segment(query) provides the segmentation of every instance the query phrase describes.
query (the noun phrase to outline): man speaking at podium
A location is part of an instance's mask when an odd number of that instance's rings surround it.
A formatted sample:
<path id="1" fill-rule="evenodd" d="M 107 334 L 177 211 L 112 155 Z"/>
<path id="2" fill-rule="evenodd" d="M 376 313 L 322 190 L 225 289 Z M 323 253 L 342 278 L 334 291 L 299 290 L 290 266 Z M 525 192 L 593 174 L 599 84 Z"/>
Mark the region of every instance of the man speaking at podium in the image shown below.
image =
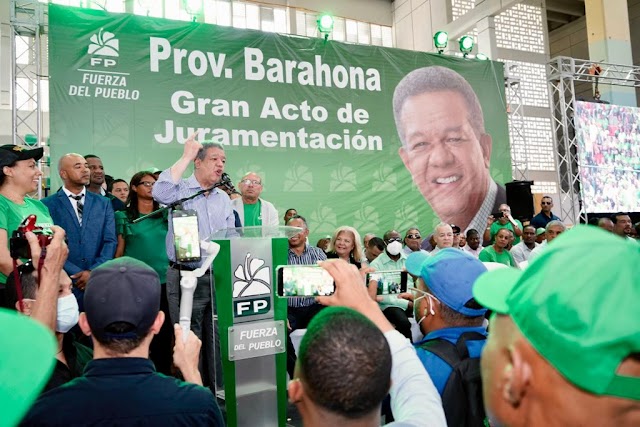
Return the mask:
<path id="1" fill-rule="evenodd" d="M 162 172 L 153 188 L 153 197 L 160 203 L 167 205 L 205 189 L 211 188 L 220 182 L 224 171 L 226 159 L 224 148 L 218 144 L 197 142 L 195 133 L 185 142 L 182 156 L 168 169 Z M 221 370 L 215 370 L 213 362 L 214 342 L 214 330 L 211 313 L 215 311 L 215 296 L 212 301 L 212 292 L 214 292 L 213 275 L 208 272 L 198 279 L 194 295 L 191 328 L 203 343 L 203 375 L 204 380 L 211 386 L 216 377 L 221 378 Z M 199 239 L 206 240 L 217 230 L 235 227 L 235 222 L 229 196 L 219 188 L 214 189 L 182 203 L 183 210 L 193 210 L 197 212 Z M 173 224 L 170 219 L 166 241 L 166 245 L 169 264 L 166 279 L 166 285 L 170 319 L 173 324 L 179 323 L 180 290 L 180 270 L 196 270 L 203 261 L 184 263 L 178 263 L 175 252 Z M 194 173 L 185 180 L 181 177 L 193 161 Z M 219 342 L 217 327 L 215 331 L 216 343 Z M 217 355 L 216 360 L 221 360 Z"/>

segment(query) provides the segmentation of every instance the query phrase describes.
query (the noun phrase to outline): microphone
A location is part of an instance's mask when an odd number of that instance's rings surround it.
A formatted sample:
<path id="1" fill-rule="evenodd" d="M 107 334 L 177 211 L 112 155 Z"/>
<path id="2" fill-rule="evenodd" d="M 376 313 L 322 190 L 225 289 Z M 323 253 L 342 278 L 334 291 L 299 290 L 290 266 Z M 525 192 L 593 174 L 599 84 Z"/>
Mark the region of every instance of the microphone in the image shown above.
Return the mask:
<path id="1" fill-rule="evenodd" d="M 234 193 L 238 193 L 238 192 L 235 188 L 232 181 L 227 173 L 226 172 L 222 174 L 222 175 L 220 183 L 220 186 L 225 187 L 229 192 Z"/>

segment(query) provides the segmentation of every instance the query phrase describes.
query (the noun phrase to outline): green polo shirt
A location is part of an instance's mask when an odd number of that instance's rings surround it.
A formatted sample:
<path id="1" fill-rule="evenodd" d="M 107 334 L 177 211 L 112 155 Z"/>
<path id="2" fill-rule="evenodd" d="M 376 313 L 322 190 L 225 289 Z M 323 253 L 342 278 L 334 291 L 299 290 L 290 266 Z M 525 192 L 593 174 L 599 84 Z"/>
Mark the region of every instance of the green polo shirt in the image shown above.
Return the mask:
<path id="1" fill-rule="evenodd" d="M 495 236 L 499 230 L 505 228 L 511 230 L 515 236 L 514 245 L 519 243 L 521 239 L 516 234 L 513 225 L 510 221 L 503 225 L 498 222 L 500 221 L 496 221 L 491 225 L 490 236 L 490 244 L 493 244 L 495 241 Z M 518 220 L 514 219 L 520 230 L 522 231 L 523 229 L 522 223 Z"/>
<path id="2" fill-rule="evenodd" d="M 508 266 L 514 267 L 518 266 L 513 257 L 509 251 L 505 250 L 501 253 L 497 253 L 492 245 L 487 247 L 486 247 L 480 252 L 479 256 L 479 260 L 485 262 L 495 262 L 504 264 Z"/>
<path id="3" fill-rule="evenodd" d="M 251 226 L 262 226 L 261 209 L 261 202 L 259 198 L 256 204 L 244 204 L 244 226 L 248 227 Z"/>

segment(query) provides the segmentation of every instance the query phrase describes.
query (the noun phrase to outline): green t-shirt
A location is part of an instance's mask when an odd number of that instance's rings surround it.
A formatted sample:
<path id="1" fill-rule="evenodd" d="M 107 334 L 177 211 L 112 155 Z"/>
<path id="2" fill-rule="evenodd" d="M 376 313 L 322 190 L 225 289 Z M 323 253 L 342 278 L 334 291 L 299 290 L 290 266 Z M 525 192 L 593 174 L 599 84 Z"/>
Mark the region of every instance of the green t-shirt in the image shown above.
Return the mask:
<path id="1" fill-rule="evenodd" d="M 135 224 L 129 222 L 125 211 L 115 211 L 116 231 L 118 235 L 122 235 L 126 243 L 124 255 L 137 259 L 144 262 L 154 269 L 158 273 L 161 283 L 166 283 L 166 272 L 168 265 L 168 259 L 166 251 L 166 237 L 168 230 L 168 224 L 166 215 L 158 218 L 150 218 Z"/>
<path id="2" fill-rule="evenodd" d="M 517 264 L 512 256 L 509 251 L 505 250 L 501 253 L 497 253 L 492 245 L 484 248 L 479 255 L 479 260 L 485 262 L 492 262 L 501 263 L 513 267 L 517 267 Z"/>
<path id="3" fill-rule="evenodd" d="M 509 222 L 503 225 L 496 221 L 491 225 L 490 236 L 490 244 L 495 243 L 495 236 L 499 230 L 505 228 L 511 230 L 514 234 L 515 239 L 513 245 L 518 244 L 521 239 L 515 233 L 513 225 Z M 518 226 L 518 227 L 522 232 L 523 228 L 522 224 L 518 219 L 514 219 Z"/>
<path id="4" fill-rule="evenodd" d="M 54 224 L 47 207 L 38 200 L 26 198 L 24 204 L 20 205 L 15 203 L 2 195 L 0 195 L 0 229 L 4 229 L 7 233 L 7 244 L 9 248 L 9 240 L 14 232 L 26 217 L 32 214 L 36 214 L 36 225 L 43 228 L 45 233 L 51 233 L 51 226 Z M 0 284 L 5 284 L 7 279 L 5 275 L 0 272 Z"/>
<path id="5" fill-rule="evenodd" d="M 256 204 L 244 204 L 244 226 L 248 227 L 249 226 L 262 226 L 261 207 L 261 202 L 259 198 Z"/>

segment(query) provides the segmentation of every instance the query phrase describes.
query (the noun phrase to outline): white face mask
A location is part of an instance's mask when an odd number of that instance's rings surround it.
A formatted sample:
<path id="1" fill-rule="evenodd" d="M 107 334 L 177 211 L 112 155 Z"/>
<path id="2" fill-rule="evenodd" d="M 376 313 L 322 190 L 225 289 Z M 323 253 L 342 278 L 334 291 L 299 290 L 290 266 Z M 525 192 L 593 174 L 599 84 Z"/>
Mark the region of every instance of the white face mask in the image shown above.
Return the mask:
<path id="1" fill-rule="evenodd" d="M 420 299 L 426 298 L 429 304 L 429 308 L 422 311 L 425 313 L 423 314 L 417 322 L 418 327 L 422 321 L 426 318 L 428 314 L 435 315 L 435 312 L 433 308 L 432 294 L 425 293 L 425 294 L 419 297 L 414 300 L 414 318 L 417 319 L 420 313 L 418 313 L 420 304 L 419 303 Z"/>
<path id="2" fill-rule="evenodd" d="M 56 331 L 62 333 L 66 333 L 74 326 L 78 323 L 79 315 L 79 309 L 76 298 L 73 294 L 71 294 L 57 299 L 57 310 Z"/>
<path id="3" fill-rule="evenodd" d="M 402 249 L 402 243 L 398 241 L 394 241 L 390 243 L 389 243 L 386 248 L 387 252 L 393 256 L 395 256 L 399 254 Z"/>

